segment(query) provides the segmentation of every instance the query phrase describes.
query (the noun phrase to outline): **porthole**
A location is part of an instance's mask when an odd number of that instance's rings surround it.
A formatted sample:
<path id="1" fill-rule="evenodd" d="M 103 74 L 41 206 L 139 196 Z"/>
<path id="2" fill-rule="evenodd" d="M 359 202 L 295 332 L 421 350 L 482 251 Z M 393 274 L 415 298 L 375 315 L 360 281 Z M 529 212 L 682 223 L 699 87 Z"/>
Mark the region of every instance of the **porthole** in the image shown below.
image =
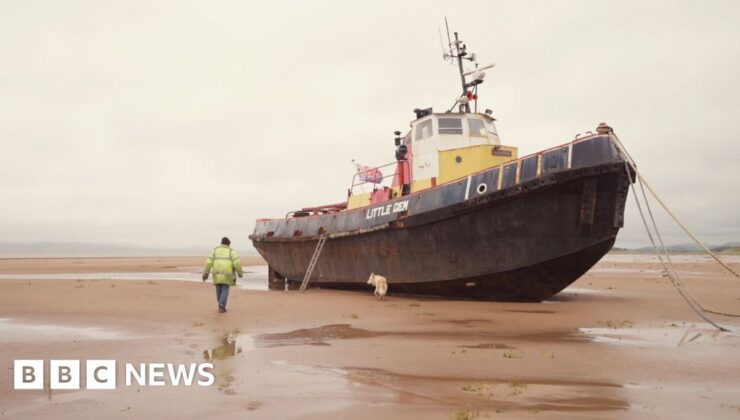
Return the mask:
<path id="1" fill-rule="evenodd" d="M 461 156 L 456 156 L 455 159 L 456 163 L 461 163 L 462 159 Z"/>
<path id="2" fill-rule="evenodd" d="M 477 190 L 479 194 L 482 194 L 486 192 L 487 190 L 487 185 L 484 183 L 482 183 L 478 185 Z"/>

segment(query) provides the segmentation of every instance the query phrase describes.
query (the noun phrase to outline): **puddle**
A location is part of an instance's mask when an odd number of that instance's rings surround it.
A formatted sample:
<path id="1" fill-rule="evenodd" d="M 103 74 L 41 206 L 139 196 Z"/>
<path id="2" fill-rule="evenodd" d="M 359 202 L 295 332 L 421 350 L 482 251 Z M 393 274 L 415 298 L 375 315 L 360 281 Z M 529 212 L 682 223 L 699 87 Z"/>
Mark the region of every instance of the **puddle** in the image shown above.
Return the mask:
<path id="1" fill-rule="evenodd" d="M 217 390 L 227 395 L 235 395 L 237 392 L 238 363 L 231 359 L 245 351 L 254 349 L 254 342 L 251 336 L 247 335 L 240 335 L 233 333 L 224 332 L 217 340 L 218 345 L 212 348 L 203 350 L 202 356 L 204 360 L 212 362 L 214 366 L 213 371 L 215 378 L 215 385 Z"/>
<path id="2" fill-rule="evenodd" d="M 67 325 L 49 324 L 39 324 L 20 322 L 9 319 L 0 319 L 0 341 L 5 342 L 53 341 L 60 340 L 66 341 L 73 340 L 83 341 L 102 340 L 119 340 L 133 338 L 119 331 L 98 327 L 71 326 Z"/>
<path id="3" fill-rule="evenodd" d="M 284 333 L 262 334 L 256 336 L 257 344 L 263 347 L 271 347 L 295 345 L 330 345 L 324 340 L 349 339 L 375 337 L 386 334 L 384 333 L 355 328 L 348 324 L 332 324 L 314 328 L 300 329 Z"/>
<path id="4" fill-rule="evenodd" d="M 660 263 L 657 257 L 653 254 L 607 254 L 600 260 L 599 264 L 607 263 L 611 262 L 616 263 Z M 706 255 L 691 255 L 671 254 L 671 260 L 675 263 L 696 263 L 713 262 L 714 260 L 710 257 Z M 720 257 L 724 262 L 731 263 L 740 263 L 740 256 L 736 255 L 721 255 Z"/>
<path id="5" fill-rule="evenodd" d="M 380 332 L 356 328 L 348 324 L 332 324 L 311 328 L 305 328 L 282 333 L 260 334 L 255 336 L 226 333 L 218 338 L 216 346 L 203 352 L 203 359 L 213 362 L 219 392 L 228 395 L 247 395 L 254 400 L 250 407 L 264 417 L 278 417 L 305 416 L 339 411 L 366 403 L 373 407 L 403 403 L 407 408 L 435 407 L 450 411 L 456 407 L 472 405 L 484 412 L 499 410 L 564 412 L 625 410 L 628 404 L 613 395 L 622 386 L 610 383 L 532 378 L 478 378 L 403 374 L 375 368 L 310 366 L 290 363 L 284 360 L 265 360 L 260 357 L 270 353 L 260 353 L 251 358 L 249 350 L 278 346 L 301 345 L 328 345 L 327 341 L 369 338 L 391 335 L 413 338 L 477 339 L 477 342 L 457 346 L 472 349 L 512 350 L 514 346 L 495 341 L 481 342 L 481 334 L 437 334 L 433 332 Z M 532 334 L 511 339 L 573 339 L 590 340 L 582 334 L 550 333 Z M 291 404 L 261 404 L 260 401 L 284 401 L 286 396 L 290 396 Z"/>
<path id="6" fill-rule="evenodd" d="M 597 266 L 588 271 L 591 273 L 604 273 L 625 274 L 629 273 L 634 274 L 660 274 L 664 270 L 654 269 L 634 268 L 622 267 L 618 268 L 614 267 L 599 267 Z"/>
<path id="7" fill-rule="evenodd" d="M 671 347 L 692 345 L 707 342 L 716 343 L 722 340 L 730 342 L 740 342 L 740 337 L 731 333 L 722 333 L 706 324 L 682 324 L 674 323 L 656 327 L 645 327 L 633 326 L 629 323 L 615 327 L 581 328 L 574 331 L 548 331 L 518 335 L 509 335 L 481 332 L 387 331 L 373 331 L 353 327 L 349 324 L 333 324 L 312 328 L 305 328 L 283 333 L 260 334 L 253 338 L 253 343 L 258 347 L 270 347 L 304 345 L 328 346 L 327 341 L 351 339 L 371 338 L 385 336 L 399 336 L 405 339 L 437 339 L 444 340 L 477 341 L 473 344 L 462 344 L 457 347 L 488 349 L 511 349 L 516 347 L 499 341 L 515 341 L 562 343 L 587 343 L 591 342 L 639 346 L 658 346 Z M 480 343 L 487 338 L 493 342 Z"/>
<path id="8" fill-rule="evenodd" d="M 617 290 L 612 287 L 608 287 L 605 289 L 599 289 L 587 287 L 568 287 L 550 298 L 551 299 L 540 302 L 545 304 L 553 303 L 590 300 L 595 301 L 612 301 L 616 299 L 621 299 L 630 296 L 629 294 L 621 290 Z"/>
<path id="9" fill-rule="evenodd" d="M 0 280 L 129 280 L 168 281 L 181 281 L 202 282 L 201 272 L 196 269 L 189 272 L 180 271 L 176 272 L 118 272 L 84 273 L 42 274 L 0 274 Z M 243 278 L 237 280 L 237 287 L 244 289 L 255 290 L 268 290 L 267 271 L 267 266 L 262 265 L 258 266 L 246 266 L 244 269 L 245 273 Z"/>
<path id="10" fill-rule="evenodd" d="M 481 344 L 480 340 L 491 340 L 543 342 L 590 342 L 594 340 L 585 334 L 574 331 L 551 331 L 519 335 L 506 335 L 487 332 L 465 330 L 449 332 L 423 331 L 373 331 L 353 327 L 349 324 L 332 324 L 313 328 L 300 329 L 284 333 L 259 334 L 254 337 L 254 344 L 258 347 L 273 347 L 299 345 L 313 345 L 324 346 L 331 345 L 326 341 L 335 340 L 371 338 L 386 336 L 395 336 L 404 339 L 442 340 L 457 341 L 474 341 L 470 346 L 487 346 L 492 344 L 486 343 Z"/>
<path id="11" fill-rule="evenodd" d="M 483 324 L 485 325 L 494 323 L 494 321 L 487 319 L 435 319 L 434 322 L 448 323 L 464 327 L 472 327 L 476 324 Z"/>
<path id="12" fill-rule="evenodd" d="M 593 381 L 569 380 L 548 379 L 536 378 L 512 378 L 508 377 L 475 379 L 461 376 L 445 376 L 423 375 L 399 373 L 377 368 L 351 367 L 344 367 L 343 370 L 358 374 L 362 374 L 369 378 L 373 377 L 399 380 L 416 381 L 429 381 L 456 382 L 460 381 L 467 382 L 473 381 L 484 382 L 515 383 L 527 383 L 537 385 L 566 386 L 583 386 L 603 388 L 622 388 L 622 385 L 617 383 Z"/>
<path id="13" fill-rule="evenodd" d="M 294 364 L 281 360 L 260 361 L 259 357 L 249 357 L 249 350 L 254 350 L 255 340 L 252 336 L 226 333 L 218 339 L 219 346 L 203 351 L 203 358 L 213 363 L 217 390 L 226 395 L 246 395 L 254 399 L 245 406 L 246 410 L 259 412 L 262 417 L 269 418 L 304 417 L 308 415 L 336 411 L 354 406 L 357 402 L 371 399 L 383 398 L 389 402 L 393 400 L 381 390 L 373 390 L 366 386 L 361 386 L 349 380 L 347 372 L 342 369 Z M 262 401 L 285 401 L 286 397 L 290 399 L 290 404 L 263 404 Z M 325 328 L 326 334 L 331 335 L 332 328 Z M 286 334 L 292 338 L 301 334 Z"/>
<path id="14" fill-rule="evenodd" d="M 519 313 L 523 313 L 542 314 L 554 314 L 555 312 L 556 311 L 544 310 L 528 310 L 520 309 L 522 310 L 514 309 L 506 309 L 501 312 Z"/>
<path id="15" fill-rule="evenodd" d="M 221 344 L 214 348 L 203 351 L 203 356 L 206 361 L 224 360 L 230 358 L 243 351 L 243 349 L 237 342 L 237 337 L 232 335 L 225 335 L 221 340 Z M 238 340 L 242 342 L 246 340 Z"/>
<path id="16" fill-rule="evenodd" d="M 350 379 L 359 383 L 385 388 L 397 393 L 399 397 L 407 402 L 417 401 L 426 403 L 433 402 L 446 405 L 472 405 L 481 411 L 490 411 L 501 412 L 501 410 L 522 411 L 600 411 L 623 410 L 630 408 L 628 403 L 612 395 L 622 387 L 618 384 L 599 382 L 514 378 L 471 378 L 451 376 L 435 376 L 403 374 L 375 368 L 345 367 Z"/>
<path id="17" fill-rule="evenodd" d="M 379 388 L 366 386 L 351 381 L 346 370 L 321 366 L 309 366 L 289 363 L 283 360 L 273 360 L 262 367 L 253 379 L 254 383 L 258 384 L 260 397 L 274 401 L 284 401 L 289 398 L 290 404 L 281 404 L 273 408 L 279 411 L 273 416 L 267 410 L 267 406 L 260 410 L 261 414 L 266 417 L 286 418 L 295 416 L 304 417 L 314 414 L 330 412 L 334 412 L 355 406 L 360 401 L 392 401 L 392 394 Z"/>
<path id="18" fill-rule="evenodd" d="M 482 343 L 484 344 L 470 345 L 463 345 L 457 346 L 461 348 L 478 349 L 494 349 L 498 350 L 502 349 L 517 350 L 519 349 L 517 347 L 505 344 L 495 343 Z"/>
<path id="19" fill-rule="evenodd" d="M 671 381 L 659 381 L 644 383 L 631 383 L 623 385 L 631 405 L 631 411 L 636 414 L 635 418 L 702 418 L 713 419 L 718 418 L 737 419 L 740 412 L 740 402 L 737 397 L 740 393 L 740 389 L 736 384 L 732 386 L 715 384 L 710 385 L 692 381 L 679 382 Z"/>
<path id="20" fill-rule="evenodd" d="M 538 342 L 550 342 L 554 343 L 577 342 L 587 343 L 593 341 L 588 336 L 577 331 L 547 331 L 543 332 L 526 334 L 512 337 L 514 339 L 523 341 Z"/>
<path id="21" fill-rule="evenodd" d="M 574 397 L 568 398 L 540 399 L 540 401 L 529 408 L 538 411 L 605 411 L 620 410 L 624 411 L 630 409 L 630 404 L 625 401 L 613 398 L 597 397 Z"/>
<path id="22" fill-rule="evenodd" d="M 578 331 L 588 337 L 594 342 L 618 345 L 644 347 L 690 347 L 705 344 L 715 345 L 729 343 L 739 343 L 740 339 L 736 334 L 721 332 L 705 323 L 673 323 L 666 326 L 636 326 L 620 328 L 579 328 Z M 712 346 L 702 346 L 703 350 L 707 350 Z"/>
<path id="23" fill-rule="evenodd" d="M 602 274 L 610 274 L 633 275 L 652 277 L 666 277 L 665 270 L 663 269 L 654 269 L 632 268 L 597 267 L 590 270 L 589 273 L 597 275 Z M 680 269 L 678 271 L 680 278 L 703 278 L 715 274 L 710 271 L 692 271 Z"/>
<path id="24" fill-rule="evenodd" d="M 559 293 L 556 297 L 561 296 L 564 294 L 582 295 L 599 296 L 610 296 L 612 291 L 611 289 L 607 290 L 599 290 L 590 288 L 576 287 L 568 287 Z"/>

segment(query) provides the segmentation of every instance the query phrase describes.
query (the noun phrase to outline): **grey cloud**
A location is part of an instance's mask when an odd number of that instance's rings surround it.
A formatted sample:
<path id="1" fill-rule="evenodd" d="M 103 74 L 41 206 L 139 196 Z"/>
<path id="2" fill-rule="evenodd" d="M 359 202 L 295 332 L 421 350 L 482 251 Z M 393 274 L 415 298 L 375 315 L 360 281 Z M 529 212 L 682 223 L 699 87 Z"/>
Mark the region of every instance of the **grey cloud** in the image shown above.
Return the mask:
<path id="1" fill-rule="evenodd" d="M 350 159 L 376 165 L 393 160 L 392 131 L 407 128 L 414 107 L 449 108 L 458 91 L 455 69 L 441 61 L 437 29 L 445 15 L 483 61 L 496 62 L 480 92 L 483 105 L 494 110 L 504 142 L 526 154 L 567 141 L 607 120 L 617 131 L 652 184 L 690 227 L 709 242 L 738 240 L 738 142 L 733 132 L 740 105 L 740 7 L 734 2 L 626 2 L 622 1 L 508 2 L 131 2 L 103 3 L 92 1 L 44 2 L 3 2 L 0 25 L 0 228 L 3 241 L 108 241 L 149 246 L 197 246 L 228 233 L 244 243 L 256 217 L 276 217 L 301 206 L 344 200 L 352 172 Z M 632 201 L 619 245 L 644 245 L 646 241 Z M 667 223 L 666 232 L 672 242 L 687 242 Z"/>

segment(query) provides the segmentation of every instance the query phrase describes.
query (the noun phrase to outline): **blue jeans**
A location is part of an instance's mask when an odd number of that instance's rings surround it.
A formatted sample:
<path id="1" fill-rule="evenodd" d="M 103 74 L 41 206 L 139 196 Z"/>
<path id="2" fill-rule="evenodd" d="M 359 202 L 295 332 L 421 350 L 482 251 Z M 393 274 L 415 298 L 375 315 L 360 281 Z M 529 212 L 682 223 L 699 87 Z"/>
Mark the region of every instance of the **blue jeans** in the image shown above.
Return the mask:
<path id="1" fill-rule="evenodd" d="M 215 284 L 218 304 L 219 306 L 226 307 L 227 302 L 229 293 L 229 285 L 225 284 Z"/>

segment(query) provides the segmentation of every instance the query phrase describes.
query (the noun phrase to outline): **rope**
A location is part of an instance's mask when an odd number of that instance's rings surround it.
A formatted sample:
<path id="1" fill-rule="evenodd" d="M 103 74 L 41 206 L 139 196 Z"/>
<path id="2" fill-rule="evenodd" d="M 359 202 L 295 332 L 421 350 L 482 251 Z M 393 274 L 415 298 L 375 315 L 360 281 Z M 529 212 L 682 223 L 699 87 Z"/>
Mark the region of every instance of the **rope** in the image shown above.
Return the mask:
<path id="1" fill-rule="evenodd" d="M 641 205 L 634 187 L 631 188 L 644 226 L 653 247 L 654 252 L 663 266 L 671 282 L 674 287 L 685 301 L 700 317 L 720 331 L 730 331 L 716 323 L 706 316 L 698 303 L 691 295 L 687 293 L 674 275 L 670 261 L 669 259 L 667 265 L 662 256 L 659 252 L 656 244 L 642 209 Z M 634 182 L 631 173 L 629 169 L 630 165 L 626 160 L 625 162 L 625 168 L 631 183 Z"/>
<path id="2" fill-rule="evenodd" d="M 671 217 L 688 236 L 717 262 L 735 277 L 740 279 L 740 275 L 733 269 L 725 263 L 687 228 L 657 195 L 637 169 L 635 162 L 626 150 L 626 149 L 615 133 L 611 132 L 619 147 L 632 165 L 640 182 L 640 188 L 644 184 L 656 200 Z"/>
<path id="3" fill-rule="evenodd" d="M 674 268 L 670 256 L 666 247 L 658 230 L 656 221 L 655 221 L 651 207 L 643 186 L 643 181 L 640 179 L 639 184 L 645 204 L 657 237 L 658 238 L 664 254 L 668 263 L 672 270 L 677 282 L 681 287 L 701 309 L 705 312 L 721 315 L 732 317 L 740 317 L 740 314 L 734 314 L 717 311 L 707 308 L 700 303 L 690 292 L 679 278 L 678 273 Z M 653 244 L 654 248 L 655 244 Z"/>
<path id="4" fill-rule="evenodd" d="M 702 242 L 690 232 L 668 208 L 651 188 L 641 175 L 639 177 L 642 185 L 644 184 L 656 200 L 682 229 L 688 235 L 707 253 L 717 262 L 735 277 L 740 279 L 740 275 L 724 262 Z"/>
<path id="5" fill-rule="evenodd" d="M 662 255 L 659 251 L 651 230 L 649 226 L 636 191 L 632 188 L 633 195 L 643 223 L 655 253 L 663 267 L 671 283 L 688 305 L 704 320 L 719 330 L 725 332 L 730 332 L 730 330 L 712 321 L 704 312 L 728 316 L 740 317 L 739 315 L 710 310 L 701 305 L 682 283 L 674 267 L 669 254 L 660 234 L 643 185 L 644 184 L 655 198 L 677 223 L 688 234 L 706 251 L 712 255 L 714 259 L 734 275 L 739 278 L 738 274 L 723 262 L 692 234 L 686 228 L 657 196 L 647 183 L 639 172 L 634 161 L 616 135 L 612 133 L 625 162 L 625 167 L 630 183 L 638 183 L 654 230 L 663 251 Z M 633 180 L 630 166 L 634 169 L 637 179 Z"/>

